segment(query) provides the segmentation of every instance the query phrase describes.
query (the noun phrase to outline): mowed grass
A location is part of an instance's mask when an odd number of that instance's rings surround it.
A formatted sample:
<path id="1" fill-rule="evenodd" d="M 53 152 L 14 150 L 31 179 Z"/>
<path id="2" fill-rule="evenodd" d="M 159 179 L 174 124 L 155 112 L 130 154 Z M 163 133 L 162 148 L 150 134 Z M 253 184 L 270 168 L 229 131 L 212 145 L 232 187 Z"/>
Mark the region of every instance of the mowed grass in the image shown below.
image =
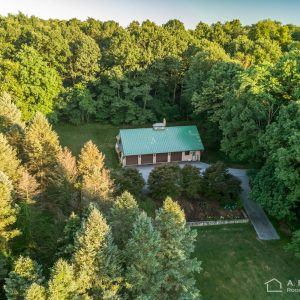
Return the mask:
<path id="1" fill-rule="evenodd" d="M 78 155 L 80 151 L 83 146 L 87 141 L 92 140 L 99 148 L 105 155 L 106 164 L 109 168 L 113 168 L 115 169 L 119 167 L 119 163 L 117 155 L 115 151 L 116 136 L 117 136 L 120 128 L 110 125 L 97 124 L 93 123 L 94 124 L 85 124 L 76 126 L 67 124 L 61 124 L 54 126 L 54 130 L 58 133 L 62 146 L 67 146 L 72 150 L 73 154 Z"/>
<path id="2" fill-rule="evenodd" d="M 257 239 L 255 232 L 251 224 L 238 224 L 234 225 L 202 227 L 196 229 L 198 234 L 195 251 L 195 255 L 201 260 L 203 269 L 196 279 L 204 300 L 247 300 L 282 299 L 286 300 L 293 299 L 300 299 L 300 293 L 286 293 L 286 285 L 289 280 L 293 280 L 295 284 L 300 278 L 300 260 L 284 250 L 284 246 L 288 241 L 284 238 L 278 241 L 262 241 Z M 264 283 L 274 277 L 281 281 L 285 290 L 281 293 L 267 293 Z"/>

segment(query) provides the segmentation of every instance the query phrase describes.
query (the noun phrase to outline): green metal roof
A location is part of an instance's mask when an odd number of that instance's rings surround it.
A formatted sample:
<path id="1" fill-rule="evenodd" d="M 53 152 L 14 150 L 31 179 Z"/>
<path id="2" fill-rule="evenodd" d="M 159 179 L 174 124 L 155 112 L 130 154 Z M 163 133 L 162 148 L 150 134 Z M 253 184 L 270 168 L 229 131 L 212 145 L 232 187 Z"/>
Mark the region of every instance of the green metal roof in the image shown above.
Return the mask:
<path id="1" fill-rule="evenodd" d="M 186 126 L 166 127 L 162 130 L 155 130 L 151 128 L 121 129 L 120 134 L 122 144 L 123 152 L 125 156 L 129 155 L 148 154 L 156 153 L 177 152 L 187 151 L 204 150 L 204 149 L 197 127 L 193 125 L 194 126 Z"/>

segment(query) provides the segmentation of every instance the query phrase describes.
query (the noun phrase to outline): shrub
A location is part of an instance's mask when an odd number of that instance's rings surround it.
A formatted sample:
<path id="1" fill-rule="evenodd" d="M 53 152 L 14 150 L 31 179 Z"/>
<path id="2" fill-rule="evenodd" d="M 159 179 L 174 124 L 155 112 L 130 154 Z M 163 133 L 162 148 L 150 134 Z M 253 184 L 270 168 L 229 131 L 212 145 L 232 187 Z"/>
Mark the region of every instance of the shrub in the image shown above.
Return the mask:
<path id="1" fill-rule="evenodd" d="M 122 194 L 123 192 L 127 191 L 134 196 L 139 197 L 145 184 L 145 182 L 142 175 L 137 169 L 133 168 L 123 168 L 118 172 L 114 174 L 115 180 L 115 181 L 117 185 L 116 189 L 118 194 Z"/>
<path id="2" fill-rule="evenodd" d="M 200 170 L 198 167 L 191 165 L 188 164 L 183 167 L 181 171 L 182 173 L 182 191 L 188 199 L 192 199 L 196 198 L 199 194 L 200 188 L 202 181 L 202 179 L 200 175 Z"/>
<path id="3" fill-rule="evenodd" d="M 151 172 L 148 180 L 149 190 L 153 198 L 159 200 L 164 200 L 168 196 L 173 198 L 177 198 L 181 194 L 182 188 L 182 179 L 180 167 L 176 164 L 166 164 L 160 165 L 155 167 Z"/>
<path id="4" fill-rule="evenodd" d="M 232 175 L 228 173 L 228 170 L 222 162 L 218 162 L 213 164 L 205 170 L 203 178 L 203 185 L 202 191 L 207 197 L 215 199 L 222 202 L 226 202 L 238 199 L 238 193 L 241 191 L 240 182 L 237 178 Z"/>

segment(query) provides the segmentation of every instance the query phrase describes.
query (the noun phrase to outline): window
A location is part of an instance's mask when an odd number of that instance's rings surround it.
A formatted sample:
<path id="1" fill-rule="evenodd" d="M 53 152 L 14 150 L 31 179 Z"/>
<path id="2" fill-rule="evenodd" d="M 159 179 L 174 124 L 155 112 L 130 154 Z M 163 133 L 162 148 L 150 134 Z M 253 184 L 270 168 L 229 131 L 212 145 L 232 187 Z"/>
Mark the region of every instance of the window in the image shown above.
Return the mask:
<path id="1" fill-rule="evenodd" d="M 190 151 L 185 151 L 185 155 L 190 155 Z"/>

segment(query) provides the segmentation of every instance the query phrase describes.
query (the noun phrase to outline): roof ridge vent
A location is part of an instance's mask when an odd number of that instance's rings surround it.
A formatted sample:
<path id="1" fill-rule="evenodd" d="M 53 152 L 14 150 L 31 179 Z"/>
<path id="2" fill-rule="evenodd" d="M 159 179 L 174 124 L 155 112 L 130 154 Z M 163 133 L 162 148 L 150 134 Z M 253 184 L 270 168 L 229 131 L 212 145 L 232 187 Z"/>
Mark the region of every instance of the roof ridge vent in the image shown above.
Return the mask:
<path id="1" fill-rule="evenodd" d="M 164 130 L 166 126 L 166 119 L 164 118 L 162 123 L 154 123 L 152 126 L 154 130 Z"/>

